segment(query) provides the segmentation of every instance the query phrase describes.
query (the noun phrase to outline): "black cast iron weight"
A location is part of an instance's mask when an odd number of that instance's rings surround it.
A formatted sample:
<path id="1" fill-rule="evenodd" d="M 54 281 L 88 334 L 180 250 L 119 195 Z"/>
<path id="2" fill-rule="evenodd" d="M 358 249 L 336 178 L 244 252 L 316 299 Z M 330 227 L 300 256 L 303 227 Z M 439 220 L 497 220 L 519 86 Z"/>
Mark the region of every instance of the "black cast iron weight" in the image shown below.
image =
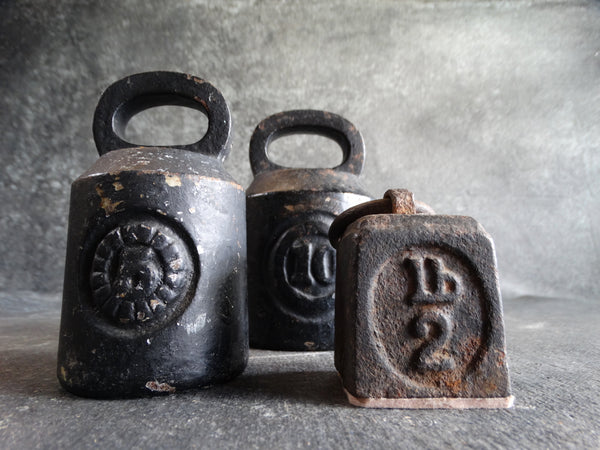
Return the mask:
<path id="1" fill-rule="evenodd" d="M 72 184 L 68 241 L 58 356 L 58 378 L 65 389 L 79 395 L 95 397 L 118 397 L 162 393 L 227 381 L 243 371 L 248 359 L 248 327 L 247 323 L 245 201 L 243 188 L 226 173 L 222 164 L 230 149 L 231 120 L 228 107 L 220 92 L 208 82 L 191 75 L 167 72 L 150 72 L 130 76 L 113 84 L 102 94 L 94 118 L 93 131 L 100 159 Z M 125 141 L 122 136 L 129 119 L 141 110 L 162 105 L 187 106 L 201 111 L 208 116 L 208 130 L 199 142 L 181 146 L 143 147 Z"/>
<path id="2" fill-rule="evenodd" d="M 333 350 L 333 336 L 335 277 L 335 251 L 329 242 L 327 233 L 334 218 L 347 208 L 370 199 L 358 180 L 364 163 L 365 152 L 362 136 L 350 122 L 333 113 L 313 110 L 297 110 L 278 113 L 263 120 L 254 131 L 250 145 L 250 162 L 255 177 L 247 192 L 248 268 L 250 331 L 250 344 L 255 347 L 279 350 Z M 268 155 L 268 145 L 279 137 L 296 133 L 321 135 L 336 140 L 344 154 L 342 164 L 333 168 L 305 169 L 286 168 L 272 162 Z"/>
<path id="3" fill-rule="evenodd" d="M 356 206 L 341 214 L 332 224 L 329 236 L 337 252 L 335 363 L 349 401 L 356 406 L 392 408 L 504 408 L 512 405 L 505 346 L 502 307 L 493 241 L 480 224 L 470 217 L 435 215 L 425 207 L 416 207 L 411 192 L 404 190 L 389 190 L 383 199 Z"/>

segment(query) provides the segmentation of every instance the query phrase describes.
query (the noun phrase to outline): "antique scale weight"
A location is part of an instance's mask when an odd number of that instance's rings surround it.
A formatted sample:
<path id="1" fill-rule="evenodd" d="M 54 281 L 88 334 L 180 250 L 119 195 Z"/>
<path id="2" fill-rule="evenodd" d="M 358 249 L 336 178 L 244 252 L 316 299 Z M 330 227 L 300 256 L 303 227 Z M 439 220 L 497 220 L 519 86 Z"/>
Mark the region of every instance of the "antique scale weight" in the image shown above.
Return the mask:
<path id="1" fill-rule="evenodd" d="M 117 397 L 166 392 L 225 381 L 242 372 L 248 360 L 248 333 L 247 329 L 245 199 L 243 188 L 225 172 L 222 162 L 230 150 L 231 119 L 227 105 L 219 91 L 206 81 L 186 74 L 166 72 L 151 72 L 130 76 L 115 83 L 106 90 L 99 102 L 94 119 L 94 138 L 101 158 L 72 184 L 68 242 L 58 357 L 58 378 L 65 389 L 80 395 L 98 397 Z M 202 140 L 189 145 L 166 147 L 143 147 L 127 142 L 121 137 L 131 116 L 147 108 L 163 105 L 187 106 L 201 111 L 208 116 L 208 128 Z"/>
<path id="2" fill-rule="evenodd" d="M 263 120 L 255 129 L 250 142 L 250 164 L 255 177 L 247 192 L 248 268 L 248 292 L 251 345 L 260 348 L 279 350 L 332 350 L 334 333 L 335 273 L 335 252 L 328 239 L 328 229 L 335 217 L 347 208 L 371 199 L 360 184 L 358 177 L 363 168 L 365 151 L 362 136 L 350 122 L 333 113 L 313 110 L 296 110 L 275 114 Z M 291 134 L 318 134 L 335 140 L 343 150 L 343 162 L 335 168 L 303 169 L 281 167 L 269 159 L 268 148 L 272 140 Z"/>

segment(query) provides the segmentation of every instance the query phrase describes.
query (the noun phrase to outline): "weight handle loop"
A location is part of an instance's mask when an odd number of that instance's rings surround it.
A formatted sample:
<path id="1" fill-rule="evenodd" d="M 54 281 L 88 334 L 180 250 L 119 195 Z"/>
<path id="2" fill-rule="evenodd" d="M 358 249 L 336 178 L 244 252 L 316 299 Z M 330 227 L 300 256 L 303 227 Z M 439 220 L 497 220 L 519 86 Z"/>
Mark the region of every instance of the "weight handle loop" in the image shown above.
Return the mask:
<path id="1" fill-rule="evenodd" d="M 99 154 L 102 155 L 114 150 L 140 146 L 123 139 L 124 131 L 131 118 L 140 112 L 153 107 L 171 105 L 189 107 L 200 111 L 208 117 L 208 127 L 204 136 L 197 142 L 186 145 L 161 146 L 159 147 L 175 148 L 200 153 L 217 158 L 222 161 L 226 158 L 230 150 L 231 128 L 231 117 L 229 109 L 222 95 L 213 85 L 206 81 L 188 74 L 171 72 L 147 72 L 129 76 L 118 81 L 109 86 L 101 97 L 95 112 L 93 124 L 94 138 Z"/>
<path id="2" fill-rule="evenodd" d="M 339 144 L 343 152 L 343 162 L 332 169 L 359 175 L 362 171 L 364 163 L 365 153 L 363 138 L 354 125 L 339 115 L 325 111 L 313 110 L 293 110 L 278 113 L 266 118 L 256 127 L 251 138 L 249 154 L 252 172 L 256 175 L 263 172 L 286 169 L 287 168 L 270 161 L 268 154 L 268 147 L 273 141 L 281 137 L 296 134 L 316 134 L 332 139 Z"/>

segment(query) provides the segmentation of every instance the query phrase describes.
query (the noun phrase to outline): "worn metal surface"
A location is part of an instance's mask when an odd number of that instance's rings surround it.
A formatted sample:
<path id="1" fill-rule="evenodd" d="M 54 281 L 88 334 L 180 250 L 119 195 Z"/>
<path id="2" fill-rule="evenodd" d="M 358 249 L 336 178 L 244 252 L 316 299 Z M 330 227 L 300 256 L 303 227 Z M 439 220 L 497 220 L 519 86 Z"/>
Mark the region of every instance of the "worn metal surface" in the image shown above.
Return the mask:
<path id="1" fill-rule="evenodd" d="M 493 243 L 490 237 L 474 219 L 468 217 L 416 214 L 410 193 L 406 191 L 387 191 L 389 214 L 381 213 L 372 214 L 373 208 L 381 210 L 381 200 L 361 205 L 339 216 L 332 227 L 331 241 L 337 248 L 335 363 L 350 401 L 359 406 L 426 408 L 505 407 L 512 405 L 506 358 L 501 302 Z M 409 214 L 393 214 L 392 210 L 409 212 Z M 348 225 L 348 217 L 355 219 Z"/>
<path id="2" fill-rule="evenodd" d="M 209 83 L 189 75 L 166 72 L 150 72 L 131 76 L 117 82 L 108 88 L 99 102 L 94 119 L 94 136 L 101 158 L 72 184 L 68 241 L 58 359 L 58 379 L 67 390 L 80 395 L 100 397 L 114 397 L 161 393 L 228 380 L 241 372 L 246 365 L 248 354 L 246 284 L 245 198 L 243 189 L 223 170 L 222 161 L 228 153 L 231 126 L 229 110 L 221 94 Z M 189 106 L 203 111 L 210 119 L 206 135 L 194 144 L 172 147 L 138 147 L 121 139 L 129 119 L 138 112 L 151 107 L 166 104 Z"/>
<path id="3" fill-rule="evenodd" d="M 279 113 L 264 119 L 255 130 L 250 143 L 250 161 L 255 178 L 247 192 L 248 268 L 248 286 L 251 345 L 260 348 L 291 350 L 325 350 L 333 348 L 334 297 L 335 285 L 335 251 L 328 241 L 328 230 L 335 217 L 348 208 L 371 198 L 360 185 L 358 178 L 364 163 L 364 143 L 358 130 L 348 121 L 337 115 L 322 111 L 299 110 Z M 267 152 L 269 143 L 278 137 L 296 133 L 318 134 L 335 140 L 343 150 L 344 158 L 340 165 L 331 169 L 288 169 L 271 162 Z"/>

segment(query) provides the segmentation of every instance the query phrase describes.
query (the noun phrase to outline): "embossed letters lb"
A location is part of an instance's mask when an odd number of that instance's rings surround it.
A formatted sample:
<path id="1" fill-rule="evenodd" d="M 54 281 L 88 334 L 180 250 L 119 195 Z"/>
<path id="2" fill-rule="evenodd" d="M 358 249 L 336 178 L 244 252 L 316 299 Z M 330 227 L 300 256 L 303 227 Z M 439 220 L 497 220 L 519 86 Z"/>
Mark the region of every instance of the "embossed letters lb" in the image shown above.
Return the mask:
<path id="1" fill-rule="evenodd" d="M 460 286 L 456 275 L 445 268 L 444 264 L 441 258 L 432 256 L 426 256 L 418 258 L 409 257 L 404 260 L 405 266 L 412 275 L 414 283 L 414 290 L 409 296 L 409 301 L 413 304 L 425 304 L 448 303 L 453 302 L 459 292 Z"/>

